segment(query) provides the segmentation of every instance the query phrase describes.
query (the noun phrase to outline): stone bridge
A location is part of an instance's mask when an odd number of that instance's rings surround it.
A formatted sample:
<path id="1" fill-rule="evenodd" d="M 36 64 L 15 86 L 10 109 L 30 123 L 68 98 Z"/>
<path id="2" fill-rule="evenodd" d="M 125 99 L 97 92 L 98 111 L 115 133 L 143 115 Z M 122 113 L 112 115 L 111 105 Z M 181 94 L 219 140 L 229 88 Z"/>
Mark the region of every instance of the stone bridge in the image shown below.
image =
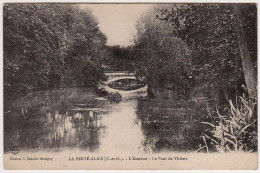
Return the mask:
<path id="1" fill-rule="evenodd" d="M 147 94 L 147 85 L 142 81 L 136 78 L 135 73 L 136 75 L 136 72 L 122 71 L 108 71 L 110 72 L 105 72 L 105 74 L 108 78 L 109 79 L 102 84 L 100 86 L 108 92 L 119 92 L 123 97 L 136 96 L 146 96 Z"/>
<path id="2" fill-rule="evenodd" d="M 105 74 L 108 78 L 108 80 L 104 83 L 107 84 L 117 80 L 124 79 L 135 79 L 136 81 L 135 72 L 121 71 L 111 71 L 109 72 L 105 72 Z"/>

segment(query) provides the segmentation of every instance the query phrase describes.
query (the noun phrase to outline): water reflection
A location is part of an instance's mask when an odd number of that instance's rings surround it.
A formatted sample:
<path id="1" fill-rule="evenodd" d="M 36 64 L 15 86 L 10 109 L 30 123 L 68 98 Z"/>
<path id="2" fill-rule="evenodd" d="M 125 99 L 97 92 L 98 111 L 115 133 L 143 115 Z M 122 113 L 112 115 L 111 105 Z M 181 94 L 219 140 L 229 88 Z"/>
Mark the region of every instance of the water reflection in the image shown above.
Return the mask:
<path id="1" fill-rule="evenodd" d="M 31 117 L 24 120 L 19 111 L 16 114 L 17 117 L 11 116 L 5 120 L 5 152 L 10 151 L 13 146 L 18 146 L 21 150 L 42 149 L 51 149 L 55 151 L 61 151 L 66 148 L 73 149 L 80 149 L 92 152 L 98 152 L 102 153 L 113 152 L 137 153 L 144 152 L 154 152 L 175 150 L 181 150 L 184 140 L 182 133 L 182 118 L 175 116 L 176 111 L 171 108 L 162 108 L 158 106 L 152 105 L 149 102 L 134 99 L 130 100 L 124 100 L 119 103 L 110 103 L 107 101 L 103 101 L 98 108 L 94 105 L 86 104 L 78 104 L 73 107 L 54 110 L 51 108 L 44 107 L 27 111 L 26 117 Z"/>
<path id="2" fill-rule="evenodd" d="M 127 100 L 129 101 L 124 101 L 117 104 L 111 106 L 111 111 L 108 116 L 103 117 L 102 121 L 107 128 L 102 131 L 100 150 L 100 152 L 104 153 L 109 152 L 113 152 L 120 153 L 118 152 L 134 153 L 142 151 L 142 142 L 144 138 L 141 128 L 141 124 L 137 118 L 136 114 L 137 104 L 137 100 Z"/>
<path id="3" fill-rule="evenodd" d="M 141 119 L 142 129 L 145 139 L 143 142 L 144 151 L 149 152 L 172 151 L 179 151 L 183 150 L 184 138 L 182 134 L 183 120 L 184 117 L 180 117 L 177 110 L 170 107 L 163 107 L 159 104 L 153 105 L 149 102 L 140 101 L 138 105 L 137 114 L 138 118 Z"/>
<path id="4" fill-rule="evenodd" d="M 52 131 L 48 135 L 48 139 L 57 147 L 79 147 L 86 150 L 92 151 L 96 151 L 99 147 L 99 135 L 98 130 L 103 127 L 102 123 L 102 119 L 98 118 L 98 116 L 102 116 L 101 112 L 91 110 L 77 109 L 66 110 L 65 116 L 64 114 L 60 114 L 56 111 L 53 117 L 48 111 L 46 114 L 46 124 L 49 124 L 50 127 L 53 127 Z"/>

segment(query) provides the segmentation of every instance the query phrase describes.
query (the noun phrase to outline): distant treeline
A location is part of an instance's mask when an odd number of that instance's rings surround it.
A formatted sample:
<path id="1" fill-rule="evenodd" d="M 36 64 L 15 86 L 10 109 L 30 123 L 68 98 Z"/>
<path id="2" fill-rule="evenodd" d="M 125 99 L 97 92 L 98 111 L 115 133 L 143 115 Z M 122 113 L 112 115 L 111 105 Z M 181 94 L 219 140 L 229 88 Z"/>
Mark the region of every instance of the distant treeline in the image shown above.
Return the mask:
<path id="1" fill-rule="evenodd" d="M 136 26 L 138 31 L 135 40 L 135 45 L 133 49 L 133 54 L 138 63 L 137 66 L 140 75 L 145 75 L 147 82 L 152 89 L 159 88 L 163 88 L 174 91 L 176 97 L 185 97 L 189 99 L 193 97 L 202 97 L 215 98 L 219 102 L 225 101 L 227 97 L 239 96 L 243 93 L 247 94 L 251 97 L 256 97 L 256 79 L 257 57 L 257 10 L 255 4 L 159 4 L 140 18 Z"/>
<path id="2" fill-rule="evenodd" d="M 135 71 L 137 66 L 138 60 L 134 59 L 136 58 L 133 54 L 134 46 L 122 47 L 118 45 L 114 45 L 116 46 L 106 46 L 106 47 L 103 51 L 102 62 L 106 67 L 105 69 L 109 71 L 109 70 L 118 71 Z"/>
<path id="3" fill-rule="evenodd" d="M 37 90 L 64 87 L 73 87 L 77 86 L 90 87 L 95 87 L 98 81 L 104 79 L 101 67 L 100 57 L 106 42 L 106 38 L 104 34 L 100 32 L 97 22 L 90 12 L 86 10 L 85 11 L 79 10 L 77 6 L 66 4 L 4 4 L 4 14 L 3 26 L 4 38 L 4 95 L 5 99 L 13 98 Z"/>

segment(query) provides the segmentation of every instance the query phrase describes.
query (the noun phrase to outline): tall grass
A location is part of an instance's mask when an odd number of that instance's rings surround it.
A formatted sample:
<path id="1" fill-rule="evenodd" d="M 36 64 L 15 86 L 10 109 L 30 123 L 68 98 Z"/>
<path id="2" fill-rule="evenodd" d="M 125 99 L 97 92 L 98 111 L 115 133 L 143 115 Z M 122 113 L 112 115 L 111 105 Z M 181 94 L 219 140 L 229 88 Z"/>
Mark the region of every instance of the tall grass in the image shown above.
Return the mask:
<path id="1" fill-rule="evenodd" d="M 203 141 L 204 145 L 199 150 L 206 149 L 209 153 L 209 148 L 213 148 L 215 150 L 219 152 L 223 152 L 236 151 L 234 152 L 243 151 L 257 151 L 257 112 L 256 110 L 257 100 L 252 98 L 248 99 L 242 97 L 238 97 L 235 104 L 229 99 L 229 105 L 221 110 L 221 114 L 217 108 L 215 112 L 210 113 L 213 117 L 212 122 L 200 122 L 209 126 L 205 131 L 201 137 Z"/>

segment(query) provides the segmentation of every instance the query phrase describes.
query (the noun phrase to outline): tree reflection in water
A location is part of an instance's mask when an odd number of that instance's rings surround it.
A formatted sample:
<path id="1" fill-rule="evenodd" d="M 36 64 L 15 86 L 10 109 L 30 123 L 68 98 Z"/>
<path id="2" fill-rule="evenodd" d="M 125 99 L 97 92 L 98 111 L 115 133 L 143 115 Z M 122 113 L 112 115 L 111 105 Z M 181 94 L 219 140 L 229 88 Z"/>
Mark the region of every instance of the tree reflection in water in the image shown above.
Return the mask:
<path id="1" fill-rule="evenodd" d="M 45 149 L 49 149 L 57 151 L 61 151 L 65 149 L 71 149 L 69 150 L 79 149 L 91 152 L 130 152 L 135 153 L 146 152 L 179 151 L 183 150 L 184 138 L 182 134 L 183 120 L 181 117 L 181 111 L 168 107 L 164 107 L 152 104 L 148 101 L 142 101 L 135 98 L 130 100 L 124 100 L 119 103 L 111 103 L 108 101 L 102 103 L 104 104 L 99 107 L 103 109 L 95 108 L 93 104 L 91 109 L 87 104 L 78 104 L 76 108 L 50 109 L 45 108 L 32 109 L 28 108 L 28 112 L 27 119 L 23 119 L 19 112 L 16 113 L 13 111 L 12 119 L 7 119 L 5 125 L 5 152 L 10 151 L 12 146 L 18 146 L 22 150 L 29 150 L 34 149 L 38 150 Z"/>

